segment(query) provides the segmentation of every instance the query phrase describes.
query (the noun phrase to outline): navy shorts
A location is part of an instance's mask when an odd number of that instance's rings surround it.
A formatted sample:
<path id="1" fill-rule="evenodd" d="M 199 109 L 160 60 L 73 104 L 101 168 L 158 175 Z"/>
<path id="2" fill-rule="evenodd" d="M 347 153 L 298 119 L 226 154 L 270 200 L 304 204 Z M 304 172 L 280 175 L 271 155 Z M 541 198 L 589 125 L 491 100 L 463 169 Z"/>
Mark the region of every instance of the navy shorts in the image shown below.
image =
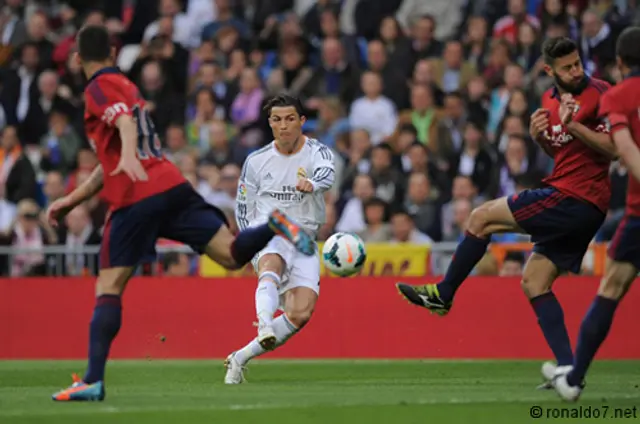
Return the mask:
<path id="1" fill-rule="evenodd" d="M 222 226 L 227 224 L 224 214 L 217 208 L 207 203 L 188 183 L 184 183 L 158 194 L 149 197 L 129 206 L 116 210 L 108 217 L 104 232 L 100 255 L 100 265 L 102 269 L 117 267 L 133 267 L 143 263 L 154 262 L 157 256 L 155 247 L 159 238 L 170 239 L 187 245 L 199 253 L 203 253 L 205 247 Z"/>
<path id="2" fill-rule="evenodd" d="M 531 240 L 534 244 L 533 251 L 546 257 L 556 265 L 561 272 L 569 271 L 576 274 L 580 272 L 583 259 L 589 245 L 605 219 L 605 214 L 594 205 L 564 194 L 552 187 L 546 187 L 541 189 L 525 190 L 508 198 L 508 205 L 518 225 L 531 236 Z"/>
<path id="3" fill-rule="evenodd" d="M 640 269 L 640 217 L 636 216 L 625 215 L 620 223 L 614 236 L 609 246 L 608 253 L 609 258 L 618 262 L 630 263 L 638 269 Z"/>

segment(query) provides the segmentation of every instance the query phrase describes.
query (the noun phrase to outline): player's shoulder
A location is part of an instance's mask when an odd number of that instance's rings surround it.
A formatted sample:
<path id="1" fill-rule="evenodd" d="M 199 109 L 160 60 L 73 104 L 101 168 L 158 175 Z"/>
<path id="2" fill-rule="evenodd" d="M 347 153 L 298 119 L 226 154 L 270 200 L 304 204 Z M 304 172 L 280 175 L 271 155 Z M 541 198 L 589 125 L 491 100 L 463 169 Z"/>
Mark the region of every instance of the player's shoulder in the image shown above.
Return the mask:
<path id="1" fill-rule="evenodd" d="M 595 93 L 599 95 L 603 95 L 605 93 L 612 87 L 611 84 L 606 81 L 599 79 L 595 78 L 591 78 L 589 79 L 588 88 L 591 90 Z"/>
<path id="2" fill-rule="evenodd" d="M 629 91 L 630 87 L 625 85 L 624 82 L 612 87 L 603 94 L 601 99 L 601 103 L 605 104 L 609 104 L 618 102 L 622 104 L 626 103 L 624 99 L 630 96 Z"/>
<path id="3" fill-rule="evenodd" d="M 99 104 L 108 101 L 112 97 L 124 98 L 133 102 L 141 99 L 139 91 L 135 84 L 128 79 L 124 74 L 117 70 L 110 70 L 106 72 L 100 71 L 90 79 L 86 87 L 85 91 L 88 96 Z"/>
<path id="4" fill-rule="evenodd" d="M 331 154 L 331 149 L 326 145 L 322 143 L 316 139 L 309 137 L 307 137 L 307 145 L 312 149 L 313 153 L 324 152 Z"/>
<path id="5" fill-rule="evenodd" d="M 248 163 L 254 163 L 258 161 L 264 161 L 273 150 L 273 141 L 265 146 L 249 154 L 245 160 L 245 164 Z"/>
<path id="6" fill-rule="evenodd" d="M 556 93 L 557 89 L 553 86 L 552 86 L 543 93 L 541 97 L 541 104 L 544 105 L 556 101 Z"/>

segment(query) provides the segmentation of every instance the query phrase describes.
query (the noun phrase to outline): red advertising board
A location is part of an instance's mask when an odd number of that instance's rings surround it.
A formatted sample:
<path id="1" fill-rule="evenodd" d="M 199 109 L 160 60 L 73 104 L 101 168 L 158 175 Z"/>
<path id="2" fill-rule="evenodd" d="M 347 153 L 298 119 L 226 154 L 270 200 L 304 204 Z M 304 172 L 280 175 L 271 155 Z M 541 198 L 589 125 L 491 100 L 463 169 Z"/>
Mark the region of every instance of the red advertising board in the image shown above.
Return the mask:
<path id="1" fill-rule="evenodd" d="M 451 313 L 446 317 L 438 317 L 405 302 L 396 292 L 393 277 L 358 277 L 345 279 L 323 279 L 317 311 L 307 327 L 280 349 L 264 357 L 275 358 L 551 358 L 530 305 L 522 293 L 518 278 L 472 278 L 462 287 Z M 255 278 L 208 279 L 204 278 L 175 279 L 149 277 L 132 280 L 124 299 L 123 327 L 112 349 L 112 357 L 120 358 L 222 358 L 255 337 L 254 298 Z M 88 328 L 94 301 L 93 279 L 62 279 L 0 279 L 0 359 L 59 359 L 84 358 L 87 350 Z M 640 339 L 636 336 L 640 313 L 640 290 L 632 288 L 618 312 L 609 338 L 599 352 L 599 358 L 640 358 Z M 568 327 L 574 345 L 580 322 L 596 292 L 600 280 L 589 277 L 568 277 L 558 281 L 554 290 L 564 307 Z"/>

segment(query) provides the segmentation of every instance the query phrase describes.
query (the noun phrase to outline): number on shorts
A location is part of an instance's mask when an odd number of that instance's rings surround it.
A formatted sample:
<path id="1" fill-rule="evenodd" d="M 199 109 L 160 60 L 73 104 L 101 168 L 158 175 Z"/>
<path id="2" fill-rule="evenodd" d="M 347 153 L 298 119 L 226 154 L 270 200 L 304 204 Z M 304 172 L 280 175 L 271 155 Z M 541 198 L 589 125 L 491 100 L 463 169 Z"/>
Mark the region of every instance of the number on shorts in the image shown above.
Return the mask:
<path id="1" fill-rule="evenodd" d="M 156 132 L 155 126 L 147 110 L 142 109 L 139 105 L 135 105 L 132 110 L 134 118 L 137 124 L 138 138 L 138 155 L 141 160 L 152 158 L 161 158 L 162 156 L 160 140 L 159 139 Z"/>

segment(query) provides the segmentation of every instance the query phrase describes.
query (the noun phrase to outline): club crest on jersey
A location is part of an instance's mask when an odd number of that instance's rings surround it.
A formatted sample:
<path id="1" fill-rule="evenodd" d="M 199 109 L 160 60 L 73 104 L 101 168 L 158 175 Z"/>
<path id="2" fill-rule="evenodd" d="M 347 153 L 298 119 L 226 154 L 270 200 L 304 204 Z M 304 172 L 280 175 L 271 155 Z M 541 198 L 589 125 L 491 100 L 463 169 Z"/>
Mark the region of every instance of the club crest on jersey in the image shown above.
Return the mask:
<path id="1" fill-rule="evenodd" d="M 305 169 L 301 167 L 299 169 L 298 167 L 297 176 L 298 178 L 305 179 L 307 178 L 307 173 Z"/>

